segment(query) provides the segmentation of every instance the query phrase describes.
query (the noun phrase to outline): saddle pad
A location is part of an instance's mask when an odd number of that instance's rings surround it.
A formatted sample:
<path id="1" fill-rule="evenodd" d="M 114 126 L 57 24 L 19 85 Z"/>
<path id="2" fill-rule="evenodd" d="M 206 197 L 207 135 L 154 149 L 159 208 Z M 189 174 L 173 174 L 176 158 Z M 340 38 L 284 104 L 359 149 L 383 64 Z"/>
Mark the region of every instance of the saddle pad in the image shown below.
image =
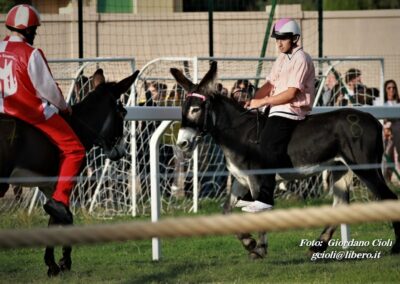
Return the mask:
<path id="1" fill-rule="evenodd" d="M 18 185 L 22 185 L 28 187 L 54 187 L 55 183 L 54 177 L 47 177 L 36 172 L 26 169 L 16 167 L 18 168 L 13 169 L 13 170 L 10 176 L 10 183 L 13 184 Z"/>
<path id="2" fill-rule="evenodd" d="M 16 134 L 17 122 L 16 120 L 10 117 L 2 115 L 0 115 L 0 130 L 1 136 L 0 134 L 0 139 L 7 142 L 12 145 L 14 142 L 16 138 Z"/>

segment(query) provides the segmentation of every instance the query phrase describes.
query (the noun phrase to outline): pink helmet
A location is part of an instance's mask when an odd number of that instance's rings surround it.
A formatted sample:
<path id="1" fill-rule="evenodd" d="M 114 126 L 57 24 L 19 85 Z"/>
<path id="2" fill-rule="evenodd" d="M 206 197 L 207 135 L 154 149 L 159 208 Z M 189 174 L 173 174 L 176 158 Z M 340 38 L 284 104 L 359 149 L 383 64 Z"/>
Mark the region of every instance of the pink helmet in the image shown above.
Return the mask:
<path id="1" fill-rule="evenodd" d="M 289 36 L 301 35 L 300 29 L 297 23 L 293 19 L 289 18 L 283 18 L 281 19 L 280 19 L 274 24 L 271 36 L 273 38 L 278 38 L 276 39 L 282 38 L 286 38 Z"/>
<path id="2" fill-rule="evenodd" d="M 20 5 L 17 5 L 12 8 L 7 14 L 5 24 L 9 27 L 20 30 L 23 30 L 29 27 L 37 26 L 41 26 L 40 16 L 36 9 L 29 5 L 24 4 Z"/>

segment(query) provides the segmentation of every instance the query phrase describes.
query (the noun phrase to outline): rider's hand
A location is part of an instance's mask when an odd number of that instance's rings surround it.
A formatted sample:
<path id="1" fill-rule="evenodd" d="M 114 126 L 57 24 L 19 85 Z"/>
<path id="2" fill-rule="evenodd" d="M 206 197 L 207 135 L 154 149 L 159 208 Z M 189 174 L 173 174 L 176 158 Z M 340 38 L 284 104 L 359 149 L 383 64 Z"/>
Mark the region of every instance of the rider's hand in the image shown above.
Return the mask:
<path id="1" fill-rule="evenodd" d="M 70 105 L 67 105 L 67 108 L 61 111 L 64 115 L 65 114 L 71 115 L 72 113 L 72 109 Z"/>
<path id="2" fill-rule="evenodd" d="M 264 99 L 253 99 L 251 100 L 246 102 L 245 107 L 251 109 L 259 108 L 265 105 Z"/>

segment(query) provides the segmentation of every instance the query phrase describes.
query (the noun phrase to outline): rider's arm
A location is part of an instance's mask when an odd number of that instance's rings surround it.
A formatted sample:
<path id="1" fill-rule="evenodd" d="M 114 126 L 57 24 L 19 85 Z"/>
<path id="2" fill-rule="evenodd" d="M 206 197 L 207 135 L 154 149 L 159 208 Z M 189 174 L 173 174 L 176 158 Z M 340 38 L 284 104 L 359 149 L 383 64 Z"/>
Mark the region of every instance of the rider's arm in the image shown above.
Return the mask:
<path id="1" fill-rule="evenodd" d="M 267 81 L 261 88 L 256 91 L 254 98 L 258 99 L 263 98 L 269 96 L 273 86 L 270 81 Z"/>
<path id="2" fill-rule="evenodd" d="M 44 99 L 55 106 L 59 109 L 63 111 L 69 109 L 62 94 L 51 73 L 43 54 L 39 49 L 35 49 L 32 54 L 29 60 L 28 67 L 28 73 L 30 78 L 33 85 L 36 90 L 36 95 L 41 98 Z"/>
<path id="3" fill-rule="evenodd" d="M 266 83 L 264 83 L 262 87 L 257 90 L 254 96 L 254 99 L 250 100 L 245 102 L 244 107 L 247 108 L 257 108 L 259 107 L 254 107 L 252 102 L 256 101 L 260 101 L 270 96 L 273 86 L 271 82 L 267 79 Z M 260 105 L 260 107 L 262 106 L 264 105 Z"/>
<path id="4" fill-rule="evenodd" d="M 251 100 L 249 108 L 258 108 L 267 105 L 278 105 L 285 104 L 290 102 L 295 98 L 297 93 L 301 91 L 298 88 L 290 87 L 287 90 L 276 95 L 272 96 L 267 96 L 259 99 L 255 99 Z"/>
<path id="5" fill-rule="evenodd" d="M 306 78 L 309 73 L 309 64 L 312 64 L 312 61 L 309 63 L 305 57 L 299 57 L 294 61 L 292 62 L 293 66 L 290 71 L 287 75 L 288 80 L 286 84 L 287 89 L 275 95 L 258 99 L 253 99 L 250 103 L 250 108 L 258 108 L 267 105 L 273 106 L 286 104 L 290 103 L 297 107 L 302 107 L 311 104 L 310 94 L 305 93 L 305 88 L 306 84 L 314 84 L 314 79 L 310 83 Z M 278 60 L 275 62 L 278 63 Z"/>
<path id="6" fill-rule="evenodd" d="M 278 58 L 273 64 L 270 72 L 266 78 L 266 82 L 265 83 L 256 93 L 254 97 L 255 98 L 251 100 L 246 103 L 245 107 L 250 108 L 257 108 L 262 107 L 266 105 L 265 101 L 269 99 L 266 98 L 270 97 L 272 92 L 274 88 L 274 79 L 272 79 L 277 77 L 278 70 L 280 70 L 279 65 L 280 59 L 278 56 Z"/>

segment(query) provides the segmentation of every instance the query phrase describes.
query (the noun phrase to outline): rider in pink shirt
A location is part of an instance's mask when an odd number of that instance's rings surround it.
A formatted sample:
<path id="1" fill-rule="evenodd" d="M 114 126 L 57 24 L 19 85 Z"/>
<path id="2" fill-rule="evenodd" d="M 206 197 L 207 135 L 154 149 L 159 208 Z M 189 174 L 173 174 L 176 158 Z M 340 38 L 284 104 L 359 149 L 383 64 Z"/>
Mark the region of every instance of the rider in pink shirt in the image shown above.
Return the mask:
<path id="1" fill-rule="evenodd" d="M 11 34 L 0 42 L 0 112 L 21 119 L 41 131 L 59 150 L 59 161 L 60 159 L 58 178 L 53 195 L 44 206 L 45 211 L 53 217 L 56 222 L 72 223 L 72 215 L 68 208 L 70 195 L 75 183 L 75 177 L 79 172 L 85 154 L 85 150 L 80 141 L 70 126 L 58 113 L 59 111 L 71 114 L 72 110 L 67 104 L 51 73 L 42 50 L 32 47 L 36 34 L 36 28 L 41 25 L 39 13 L 31 5 L 16 5 L 8 12 L 5 23 Z"/>
<path id="2" fill-rule="evenodd" d="M 278 49 L 281 53 L 274 63 L 266 82 L 257 92 L 254 99 L 248 102 L 246 106 L 252 108 L 269 107 L 269 116 L 265 125 L 261 139 L 265 155 L 263 158 L 265 168 L 274 169 L 289 167 L 291 163 L 287 153 L 287 148 L 292 133 L 298 122 L 302 120 L 310 113 L 314 99 L 315 70 L 311 57 L 305 53 L 299 43 L 301 33 L 298 24 L 292 19 L 288 18 L 284 18 L 277 21 L 274 25 L 271 37 L 275 38 Z M 259 194 L 251 204 L 242 208 L 243 211 L 250 212 L 259 212 L 272 208 L 273 202 L 273 194 L 276 183 L 275 180 L 275 174 L 269 174 L 265 176 L 265 188 L 261 188 Z"/>
<path id="3" fill-rule="evenodd" d="M 289 100 L 285 103 L 280 104 L 266 103 L 271 106 L 269 116 L 281 116 L 296 120 L 303 120 L 310 112 L 314 101 L 315 83 L 314 66 L 311 57 L 303 51 L 302 47 L 298 46 L 294 47 L 291 54 L 281 53 L 276 60 L 270 73 L 266 80 L 272 87 L 269 96 L 276 96 L 283 93 L 291 88 L 297 89 L 296 94 L 293 99 Z"/>

